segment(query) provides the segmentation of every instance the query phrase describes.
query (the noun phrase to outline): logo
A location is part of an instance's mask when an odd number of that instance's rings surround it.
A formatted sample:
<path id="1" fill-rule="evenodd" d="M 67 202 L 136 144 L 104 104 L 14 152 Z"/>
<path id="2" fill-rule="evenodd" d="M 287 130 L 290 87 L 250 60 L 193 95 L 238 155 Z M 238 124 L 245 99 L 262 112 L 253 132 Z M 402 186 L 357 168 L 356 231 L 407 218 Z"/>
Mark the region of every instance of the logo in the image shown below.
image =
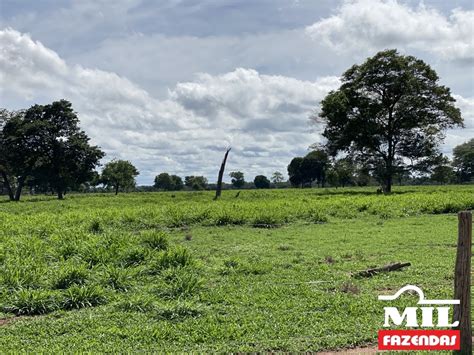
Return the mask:
<path id="1" fill-rule="evenodd" d="M 407 285 L 391 296 L 384 295 L 377 298 L 382 301 L 393 301 L 400 297 L 403 293 L 409 291 L 415 292 L 419 295 L 419 300 L 416 307 L 406 307 L 401 311 L 396 307 L 384 307 L 384 327 L 388 327 L 397 326 L 409 328 L 453 328 L 459 325 L 458 321 L 450 322 L 450 312 L 453 306 L 461 302 L 458 300 L 433 300 L 425 299 L 424 293 L 419 287 L 411 285 Z M 379 330 L 378 335 L 378 346 L 379 350 L 460 350 L 460 331 L 451 329 L 430 329 L 426 330 L 412 329 L 404 329 L 388 330 Z"/>

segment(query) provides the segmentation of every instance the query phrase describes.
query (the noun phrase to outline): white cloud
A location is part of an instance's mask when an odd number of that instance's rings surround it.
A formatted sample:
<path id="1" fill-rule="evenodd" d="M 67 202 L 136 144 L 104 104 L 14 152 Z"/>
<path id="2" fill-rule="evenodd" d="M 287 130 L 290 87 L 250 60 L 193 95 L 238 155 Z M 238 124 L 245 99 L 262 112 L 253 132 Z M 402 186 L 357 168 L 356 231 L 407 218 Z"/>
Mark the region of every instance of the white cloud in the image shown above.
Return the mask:
<path id="1" fill-rule="evenodd" d="M 307 117 L 329 90 L 338 86 L 338 80 L 333 77 L 322 78 L 314 82 L 302 81 L 290 77 L 262 75 L 254 70 L 240 68 L 222 75 L 199 74 L 195 81 L 178 83 L 170 92 L 166 99 L 158 100 L 132 82 L 113 73 L 69 64 L 59 57 L 55 52 L 32 40 L 30 36 L 11 29 L 0 31 L 0 65 L 2 102 L 15 102 L 19 105 L 36 102 L 45 103 L 62 98 L 70 100 L 78 113 L 83 127 L 93 140 L 105 150 L 109 159 L 115 157 L 128 159 L 134 162 L 142 173 L 139 182 L 150 184 L 154 175 L 163 171 L 181 174 L 202 174 L 214 180 L 224 147 L 231 145 L 233 150 L 229 160 L 229 171 L 239 169 L 245 172 L 248 178 L 261 173 L 269 175 L 276 170 L 284 172 L 289 161 L 293 156 L 304 153 L 308 146 L 318 139 L 309 130 Z"/>
<path id="2" fill-rule="evenodd" d="M 306 32 L 315 40 L 322 41 L 331 47 L 341 52 L 346 51 L 376 50 L 396 46 L 408 49 L 418 49 L 434 54 L 442 58 L 471 61 L 474 59 L 474 40 L 473 35 L 474 11 L 469 11 L 458 9 L 452 10 L 450 16 L 446 16 L 435 10 L 421 4 L 416 8 L 412 8 L 395 0 L 346 0 L 334 15 L 321 20 L 306 28 Z"/>

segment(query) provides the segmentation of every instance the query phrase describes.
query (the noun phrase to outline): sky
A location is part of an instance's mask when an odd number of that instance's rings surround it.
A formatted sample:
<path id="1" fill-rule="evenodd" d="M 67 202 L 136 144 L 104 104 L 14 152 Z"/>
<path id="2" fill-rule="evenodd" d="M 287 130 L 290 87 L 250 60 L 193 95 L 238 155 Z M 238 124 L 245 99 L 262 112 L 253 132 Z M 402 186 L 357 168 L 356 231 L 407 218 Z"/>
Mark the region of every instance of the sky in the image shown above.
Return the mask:
<path id="1" fill-rule="evenodd" d="M 11 110 L 47 103 L 64 98 L 71 101 L 81 121 L 81 127 L 107 155 L 102 164 L 114 158 L 130 160 L 140 171 L 137 183 L 151 186 L 154 176 L 162 172 L 180 175 L 203 175 L 214 182 L 226 148 L 231 146 L 226 172 L 241 170 L 249 182 L 258 174 L 270 176 L 275 170 L 286 174 L 286 166 L 293 157 L 305 155 L 312 144 L 322 142 L 322 125 L 312 123 L 309 117 L 318 112 L 320 102 L 329 91 L 338 88 L 340 75 L 351 66 L 384 49 L 397 48 L 400 53 L 414 55 L 429 63 L 440 75 L 440 83 L 450 87 L 464 118 L 466 128 L 448 130 L 442 151 L 449 156 L 453 147 L 474 137 L 474 7 L 472 0 L 434 1 L 356 0 L 159 0 L 0 0 L 0 106 Z"/>

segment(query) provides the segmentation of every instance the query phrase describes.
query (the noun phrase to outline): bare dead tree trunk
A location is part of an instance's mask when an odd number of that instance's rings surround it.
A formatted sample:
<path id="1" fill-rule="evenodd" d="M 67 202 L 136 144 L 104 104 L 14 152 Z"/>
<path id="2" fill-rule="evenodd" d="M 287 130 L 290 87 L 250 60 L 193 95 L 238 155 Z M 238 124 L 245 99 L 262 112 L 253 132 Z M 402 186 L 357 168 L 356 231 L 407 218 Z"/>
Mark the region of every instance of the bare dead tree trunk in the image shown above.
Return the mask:
<path id="1" fill-rule="evenodd" d="M 216 194 L 214 198 L 214 200 L 218 199 L 221 195 L 222 183 L 223 176 L 225 168 L 226 161 L 227 159 L 229 151 L 230 153 L 231 148 L 228 148 L 225 153 L 224 158 L 223 160 L 219 171 L 217 185 L 216 190 Z"/>

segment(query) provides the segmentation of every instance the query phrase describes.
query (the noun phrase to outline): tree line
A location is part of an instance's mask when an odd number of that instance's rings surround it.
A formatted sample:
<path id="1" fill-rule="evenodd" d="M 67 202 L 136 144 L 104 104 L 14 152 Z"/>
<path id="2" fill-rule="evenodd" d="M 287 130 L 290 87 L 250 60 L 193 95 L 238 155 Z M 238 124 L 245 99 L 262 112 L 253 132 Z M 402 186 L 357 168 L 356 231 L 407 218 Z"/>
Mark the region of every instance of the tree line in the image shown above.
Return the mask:
<path id="1" fill-rule="evenodd" d="M 328 186 L 333 187 L 381 185 L 385 182 L 384 166 L 373 165 L 368 161 L 361 161 L 348 155 L 339 158 L 331 157 L 323 148 L 314 150 L 303 157 L 294 157 L 288 166 L 289 183 L 294 187 L 310 187 L 315 184 L 322 187 Z M 398 184 L 433 184 L 468 183 L 474 180 L 474 138 L 467 142 L 459 145 L 453 149 L 453 160 L 442 154 L 433 156 L 430 160 L 414 168 L 410 166 L 399 164 L 393 175 L 394 182 Z"/>
<path id="2" fill-rule="evenodd" d="M 428 64 L 412 56 L 401 55 L 395 50 L 385 50 L 359 65 L 354 65 L 342 74 L 340 88 L 330 92 L 322 101 L 320 111 L 310 119 L 325 126 L 322 136 L 326 140 L 303 157 L 294 157 L 288 166 L 289 183 L 296 187 L 311 186 L 315 183 L 319 186 L 367 185 L 376 180 L 385 193 L 390 193 L 394 181 L 432 181 L 443 183 L 472 181 L 474 166 L 473 139 L 456 147 L 451 161 L 439 151 L 448 128 L 463 127 L 463 120 L 449 89 L 439 84 L 439 77 Z M 55 192 L 60 200 L 68 190 L 79 190 L 100 185 L 117 192 L 135 188 L 135 178 L 139 173 L 130 161 L 113 160 L 105 165 L 100 175 L 96 170 L 105 154 L 99 147 L 90 143 L 90 139 L 79 126 L 79 120 L 69 101 L 61 100 L 45 105 L 34 105 L 26 110 L 12 111 L 0 109 L 0 184 L 10 199 L 18 201 L 25 187 L 34 192 Z M 153 189 L 178 190 L 185 188 L 201 191 L 210 187 L 204 176 L 186 176 L 184 182 L 179 176 L 163 173 L 156 176 Z M 237 171 L 230 173 L 233 188 L 270 188 L 272 182 L 276 187 L 283 183 L 283 174 L 275 172 L 270 180 L 264 175 L 257 175 L 252 184 L 245 182 L 243 172 Z"/>

